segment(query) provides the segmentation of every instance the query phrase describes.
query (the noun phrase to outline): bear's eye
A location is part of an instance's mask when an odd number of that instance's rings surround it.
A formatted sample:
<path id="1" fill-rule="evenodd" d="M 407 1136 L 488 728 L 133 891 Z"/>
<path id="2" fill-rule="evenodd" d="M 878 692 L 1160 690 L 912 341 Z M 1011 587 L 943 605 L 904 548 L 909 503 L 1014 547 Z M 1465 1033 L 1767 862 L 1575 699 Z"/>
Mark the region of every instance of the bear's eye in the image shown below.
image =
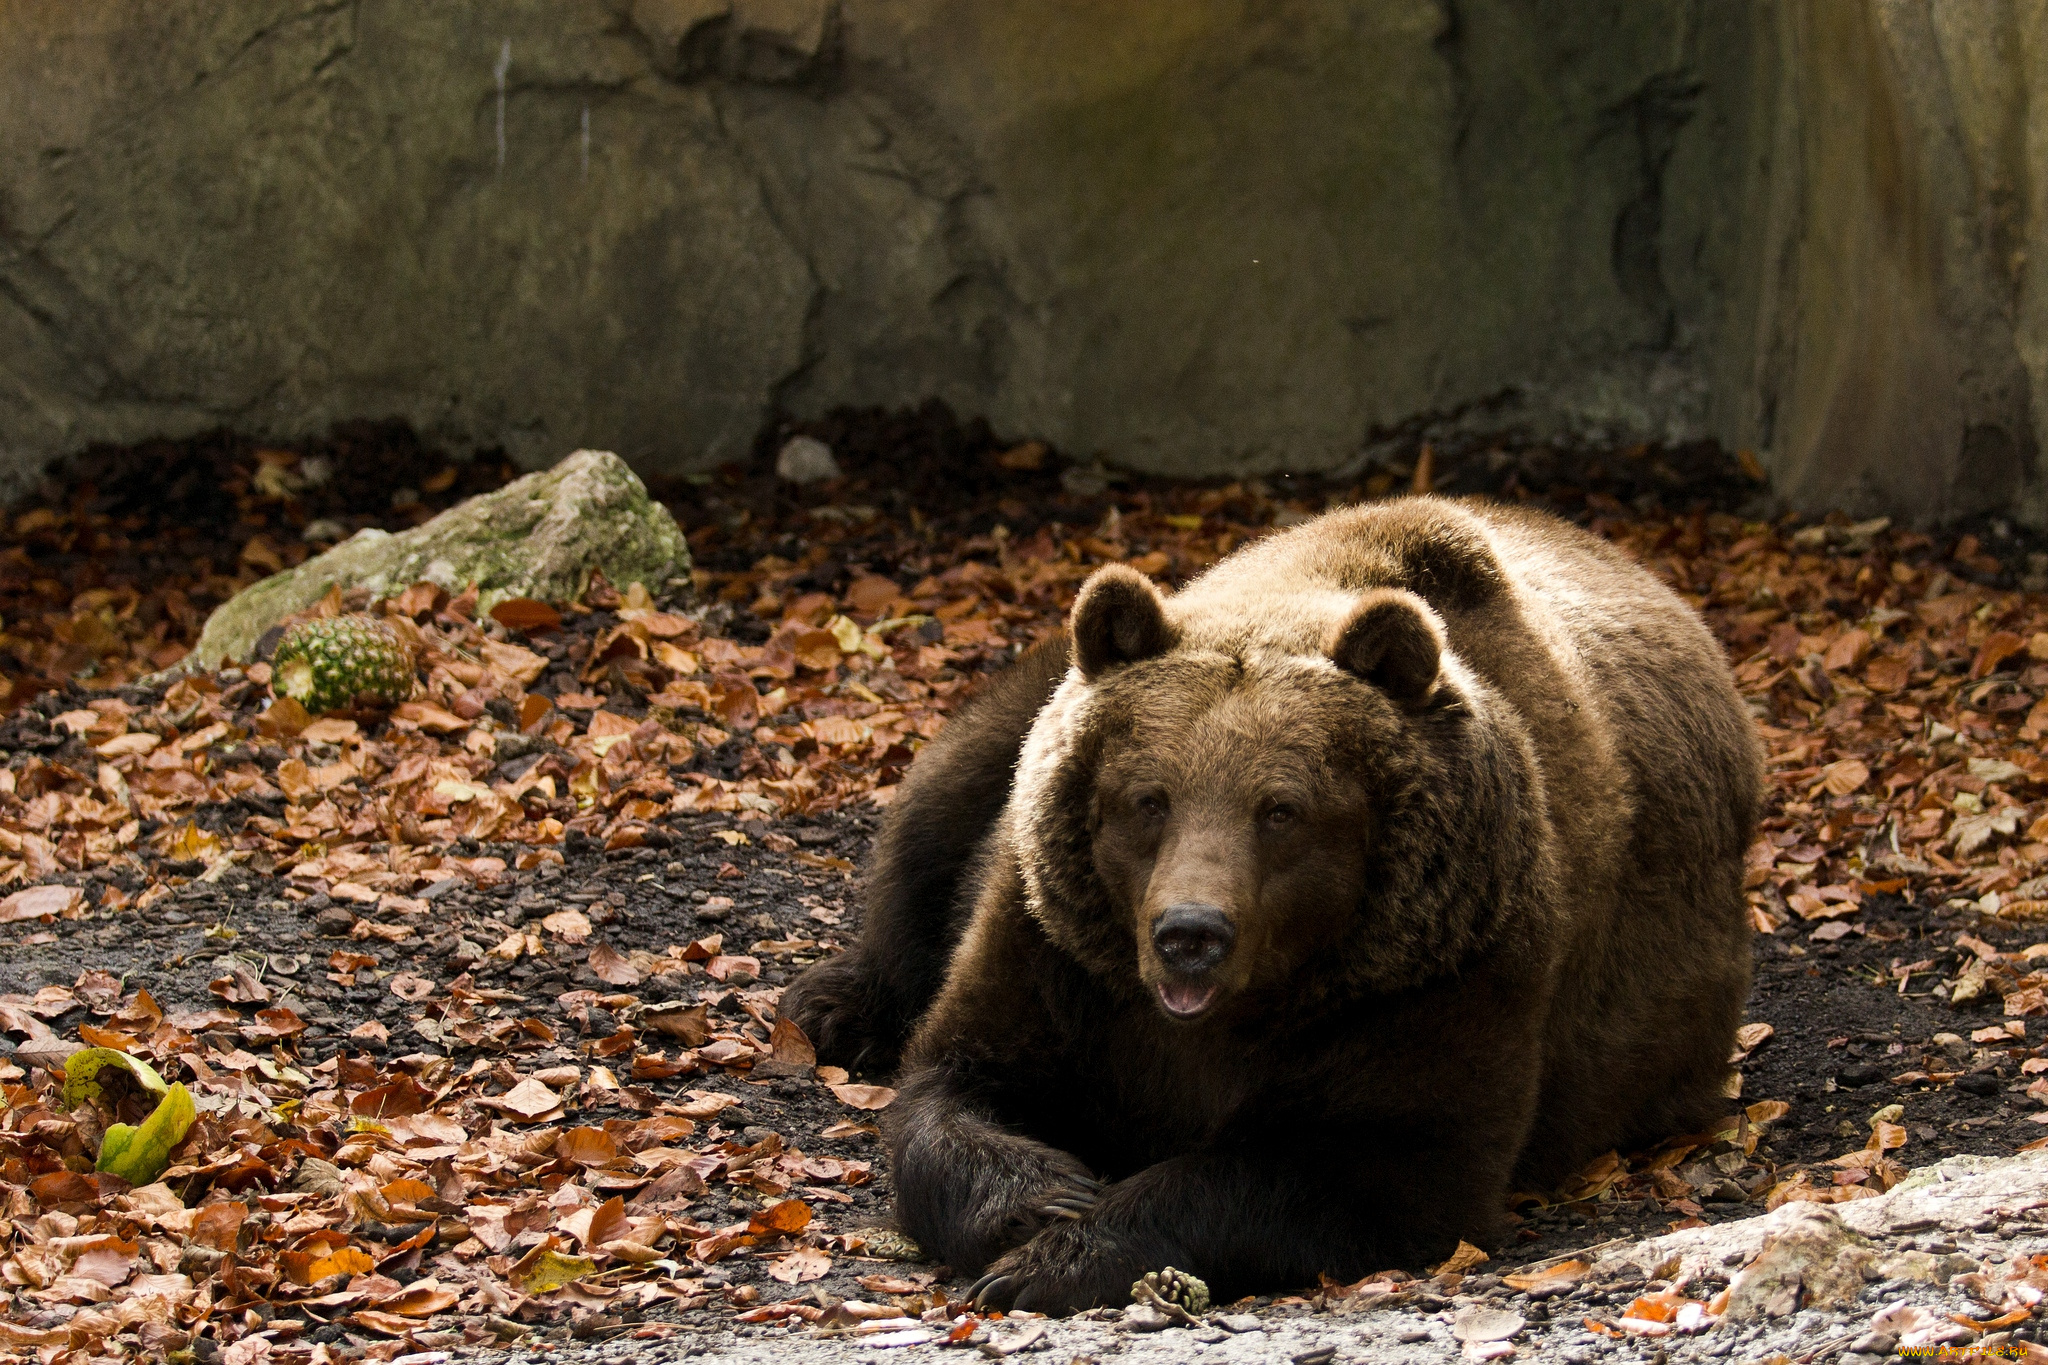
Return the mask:
<path id="1" fill-rule="evenodd" d="M 1156 821 L 1165 819 L 1167 813 L 1167 805 L 1164 798 L 1155 794 L 1147 794 L 1137 797 L 1135 804 L 1138 811 L 1145 819 Z"/>
<path id="2" fill-rule="evenodd" d="M 1276 829 L 1284 828 L 1292 824 L 1297 818 L 1297 812 L 1291 807 L 1284 805 L 1274 805 L 1268 809 L 1264 817 L 1267 827 Z"/>

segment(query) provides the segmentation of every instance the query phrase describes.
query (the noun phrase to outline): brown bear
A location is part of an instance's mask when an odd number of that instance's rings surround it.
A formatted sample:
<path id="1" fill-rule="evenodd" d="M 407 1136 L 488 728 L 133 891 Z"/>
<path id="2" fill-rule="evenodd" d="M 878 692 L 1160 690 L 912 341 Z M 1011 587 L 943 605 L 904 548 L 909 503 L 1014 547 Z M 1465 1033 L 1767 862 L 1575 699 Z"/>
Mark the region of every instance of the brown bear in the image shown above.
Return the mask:
<path id="1" fill-rule="evenodd" d="M 920 755 L 880 837 L 862 942 L 793 985 L 786 1007 L 829 1057 L 886 1067 L 911 1031 L 886 1128 L 902 1229 L 956 1269 L 980 1273 L 979 1303 L 1057 1313 L 1126 1299 L 1133 1279 L 1169 1264 L 1204 1278 L 1224 1298 L 1418 1262 L 1498 1235 L 1510 1188 L 1547 1188 L 1600 1150 L 1648 1142 L 1717 1117 L 1750 969 L 1741 862 L 1757 821 L 1760 749 L 1718 646 L 1686 604 L 1614 548 L 1553 518 L 1495 506 L 1416 497 L 1337 511 L 1244 548 L 1170 598 L 1128 567 L 1103 568 L 1081 588 L 1066 637 L 1025 658 Z"/>

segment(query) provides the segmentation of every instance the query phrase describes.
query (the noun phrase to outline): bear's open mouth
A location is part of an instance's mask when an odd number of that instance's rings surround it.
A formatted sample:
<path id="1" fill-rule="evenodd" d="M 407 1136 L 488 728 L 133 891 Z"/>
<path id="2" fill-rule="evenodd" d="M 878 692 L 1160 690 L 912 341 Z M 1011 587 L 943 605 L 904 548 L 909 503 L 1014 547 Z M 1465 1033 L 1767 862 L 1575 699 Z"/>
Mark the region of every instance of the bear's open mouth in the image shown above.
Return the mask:
<path id="1" fill-rule="evenodd" d="M 1192 982 L 1170 979 L 1159 983 L 1158 992 L 1162 1005 L 1170 1015 L 1181 1018 L 1190 1018 L 1203 1012 L 1212 1002 L 1218 993 L 1218 986 L 1212 982 Z"/>

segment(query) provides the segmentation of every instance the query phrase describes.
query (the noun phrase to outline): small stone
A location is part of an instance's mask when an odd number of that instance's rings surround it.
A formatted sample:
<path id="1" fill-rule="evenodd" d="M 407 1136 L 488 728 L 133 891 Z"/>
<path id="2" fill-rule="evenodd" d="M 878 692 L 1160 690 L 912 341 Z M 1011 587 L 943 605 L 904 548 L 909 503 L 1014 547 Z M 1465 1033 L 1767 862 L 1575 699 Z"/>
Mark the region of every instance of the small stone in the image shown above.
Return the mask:
<path id="1" fill-rule="evenodd" d="M 815 437 L 800 435 L 792 438 L 781 447 L 776 460 L 776 474 L 782 479 L 800 485 L 829 481 L 842 477 L 842 472 L 829 446 Z"/>
<path id="2" fill-rule="evenodd" d="M 336 907 L 331 907 L 320 912 L 315 918 L 315 928 L 323 935 L 332 937 L 345 936 L 351 931 L 355 922 L 355 916 L 347 910 Z"/>
<path id="3" fill-rule="evenodd" d="M 1262 1320 L 1250 1314 L 1227 1314 L 1212 1319 L 1216 1325 L 1232 1333 L 1240 1334 L 1264 1330 Z"/>
<path id="4" fill-rule="evenodd" d="M 1778 1228 L 1766 1237 L 1757 1257 L 1732 1285 L 1726 1316 L 1731 1323 L 1789 1316 L 1801 1307 L 1830 1308 L 1855 1301 L 1864 1287 L 1864 1272 L 1875 1260 L 1870 1241 L 1846 1226 L 1828 1206 L 1804 1202 L 1786 1205 L 1769 1216 Z"/>
<path id="5" fill-rule="evenodd" d="M 1479 1343 L 1507 1340 L 1523 1329 L 1527 1323 L 1521 1315 L 1500 1309 L 1480 1308 L 1469 1308 L 1459 1312 L 1452 1322 L 1452 1333 L 1460 1342 Z"/>
<path id="6" fill-rule="evenodd" d="M 1073 466 L 1063 471 L 1060 480 L 1063 490 L 1074 497 L 1089 498 L 1096 497 L 1107 491 L 1113 477 L 1110 472 L 1099 463 L 1088 466 Z"/>
<path id="7" fill-rule="evenodd" d="M 1312 1348 L 1293 1354 L 1290 1358 L 1292 1365 L 1326 1365 L 1335 1358 L 1335 1348 L 1332 1344 Z"/>
<path id="8" fill-rule="evenodd" d="M 1889 1355 L 1897 1346 L 1897 1337 L 1890 1333 L 1881 1331 L 1870 1331 L 1850 1343 L 1848 1349 L 1853 1352 L 1883 1356 Z"/>
<path id="9" fill-rule="evenodd" d="M 1396 1339 L 1401 1344 L 1417 1344 L 1431 1340 L 1431 1332 L 1421 1329 L 1411 1329 L 1399 1333 Z"/>
<path id="10" fill-rule="evenodd" d="M 1123 1309 L 1122 1324 L 1127 1330 L 1147 1333 L 1160 1331 L 1171 1325 L 1173 1320 L 1164 1313 L 1148 1305 L 1135 1304 Z"/>

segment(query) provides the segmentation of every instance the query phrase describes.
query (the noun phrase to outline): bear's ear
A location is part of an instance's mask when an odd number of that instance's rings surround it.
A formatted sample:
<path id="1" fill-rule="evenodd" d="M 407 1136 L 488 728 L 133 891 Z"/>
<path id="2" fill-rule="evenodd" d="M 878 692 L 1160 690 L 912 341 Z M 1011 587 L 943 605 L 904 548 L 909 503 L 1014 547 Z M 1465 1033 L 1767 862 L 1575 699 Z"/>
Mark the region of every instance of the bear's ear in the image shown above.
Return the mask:
<path id="1" fill-rule="evenodd" d="M 1173 632 L 1165 617 L 1160 594 L 1151 581 L 1131 568 L 1111 563 L 1094 573 L 1082 586 L 1072 611 L 1071 626 L 1074 655 L 1084 678 L 1092 681 L 1105 671 L 1162 654 L 1173 644 Z"/>
<path id="2" fill-rule="evenodd" d="M 1414 707 L 1427 699 L 1439 674 L 1443 640 L 1436 616 L 1418 596 L 1402 590 L 1378 590 L 1366 593 L 1329 634 L 1324 648 L 1329 658 L 1341 668 L 1378 687 L 1403 706 Z"/>

